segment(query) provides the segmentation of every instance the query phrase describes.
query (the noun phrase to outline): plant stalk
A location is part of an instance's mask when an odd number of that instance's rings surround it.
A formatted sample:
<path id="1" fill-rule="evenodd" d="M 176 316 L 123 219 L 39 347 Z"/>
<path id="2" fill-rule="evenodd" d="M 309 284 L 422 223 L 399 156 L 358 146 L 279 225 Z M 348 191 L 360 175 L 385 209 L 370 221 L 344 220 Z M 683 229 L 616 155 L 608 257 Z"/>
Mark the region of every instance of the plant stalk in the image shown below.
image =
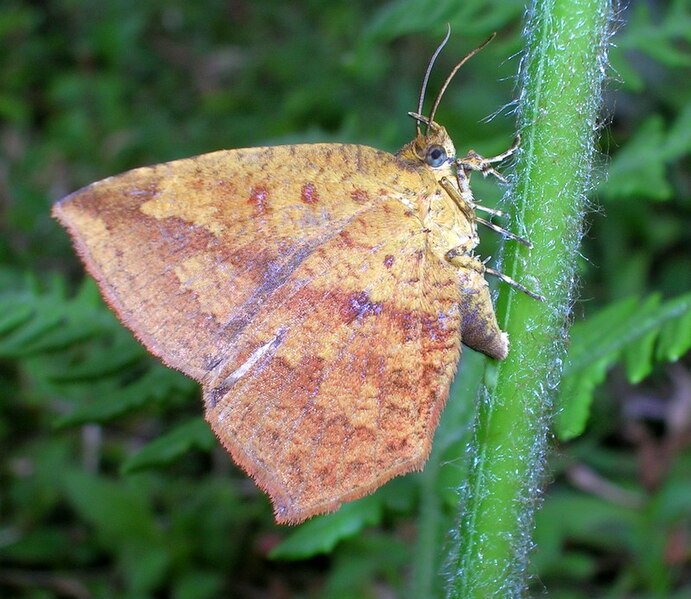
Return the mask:
<path id="1" fill-rule="evenodd" d="M 610 0 L 534 0 L 529 10 L 525 32 L 527 51 L 521 66 L 521 94 L 519 106 L 519 127 L 522 139 L 511 195 L 513 206 L 513 229 L 533 242 L 534 250 L 508 241 L 503 268 L 504 273 L 546 297 L 543 303 L 503 286 L 497 304 L 497 314 L 512 342 L 507 360 L 487 367 L 484 390 L 478 413 L 470 475 L 462 491 L 463 511 L 457 533 L 458 552 L 448 561 L 448 598 L 522 597 L 527 588 L 527 570 L 533 518 L 543 481 L 552 402 L 561 374 L 576 264 L 592 164 L 612 8 Z"/>

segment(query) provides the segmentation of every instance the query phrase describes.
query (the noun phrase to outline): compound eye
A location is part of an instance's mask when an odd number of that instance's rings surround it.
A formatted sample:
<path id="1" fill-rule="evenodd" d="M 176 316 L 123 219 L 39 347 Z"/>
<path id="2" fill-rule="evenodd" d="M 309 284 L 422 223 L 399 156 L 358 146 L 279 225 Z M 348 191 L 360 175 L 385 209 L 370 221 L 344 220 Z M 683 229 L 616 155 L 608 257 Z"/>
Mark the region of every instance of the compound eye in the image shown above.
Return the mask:
<path id="1" fill-rule="evenodd" d="M 440 167 L 445 163 L 447 159 L 447 155 L 445 150 L 443 146 L 435 144 L 428 147 L 425 157 L 425 162 L 430 166 L 434 168 Z"/>

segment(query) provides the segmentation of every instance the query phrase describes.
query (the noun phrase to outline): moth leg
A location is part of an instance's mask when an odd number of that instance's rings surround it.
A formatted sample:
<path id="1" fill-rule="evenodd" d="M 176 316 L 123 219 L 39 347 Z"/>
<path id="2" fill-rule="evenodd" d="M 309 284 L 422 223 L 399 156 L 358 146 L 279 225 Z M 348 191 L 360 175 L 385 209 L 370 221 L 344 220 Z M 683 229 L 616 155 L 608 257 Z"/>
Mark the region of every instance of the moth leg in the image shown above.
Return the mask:
<path id="1" fill-rule="evenodd" d="M 528 240 L 515 234 L 500 226 L 492 222 L 476 216 L 476 221 L 481 224 L 499 233 L 505 237 L 511 239 L 520 243 L 531 249 L 533 248 L 533 244 Z"/>
<path id="2" fill-rule="evenodd" d="M 531 291 L 527 288 L 510 277 L 496 270 L 489 267 L 485 267 L 485 272 L 490 275 L 495 276 L 512 287 L 534 299 L 541 301 L 545 301 L 544 295 L 543 296 Z"/>
<path id="3" fill-rule="evenodd" d="M 470 188 L 468 178 L 463 171 L 459 171 L 458 176 L 460 192 L 445 176 L 440 179 L 440 184 L 444 190 L 448 193 L 469 221 L 473 222 L 477 222 L 501 234 L 505 237 L 516 241 L 532 249 L 533 245 L 530 241 L 523 238 L 492 222 L 477 216 L 472 210 L 481 210 L 494 215 L 503 216 L 504 212 L 481 206 L 475 203 Z"/>
<path id="4" fill-rule="evenodd" d="M 459 188 L 456 188 L 447 177 L 442 177 L 439 182 L 442 187 L 454 201 L 467 218 L 471 220 L 476 217 L 471 210 L 478 210 L 495 216 L 502 217 L 506 214 L 501 210 L 484 206 L 475 202 L 472 192 L 470 188 L 468 179 L 464 172 L 459 176 L 457 173 L 457 179 L 459 179 Z"/>
<path id="5" fill-rule="evenodd" d="M 543 296 L 532 291 L 512 278 L 492 268 L 485 266 L 489 258 L 482 262 L 472 254 L 472 250 L 468 249 L 470 246 L 466 243 L 453 248 L 446 253 L 446 259 L 456 267 L 468 270 L 473 271 L 482 276 L 488 274 L 496 277 L 505 283 L 534 299 L 541 301 L 546 300 Z"/>
<path id="6" fill-rule="evenodd" d="M 470 240 L 465 244 L 460 245 L 448 251 L 445 256 L 447 261 L 456 267 L 474 271 L 481 275 L 484 275 L 486 269 L 485 265 L 474 256 L 469 249 Z"/>
<path id="7" fill-rule="evenodd" d="M 459 171 L 480 171 L 485 177 L 490 174 L 494 176 L 502 182 L 507 183 L 507 180 L 497 171 L 491 165 L 503 161 L 514 153 L 520 145 L 520 136 L 517 136 L 509 149 L 502 153 L 493 157 L 487 158 L 483 157 L 471 149 L 465 157 L 456 159 L 456 166 Z"/>
<path id="8" fill-rule="evenodd" d="M 487 207 L 480 204 L 477 203 L 473 204 L 473 208 L 478 211 L 484 212 L 493 216 L 502 217 L 506 216 L 506 213 L 503 211 L 498 209 Z"/>
<path id="9" fill-rule="evenodd" d="M 475 202 L 466 177 L 464 174 L 466 184 L 462 185 L 459 180 L 459 188 L 457 189 L 447 177 L 442 177 L 439 182 L 442 187 L 452 199 L 459 209 L 470 222 L 474 222 L 475 218 L 474 207 L 475 209 Z"/>

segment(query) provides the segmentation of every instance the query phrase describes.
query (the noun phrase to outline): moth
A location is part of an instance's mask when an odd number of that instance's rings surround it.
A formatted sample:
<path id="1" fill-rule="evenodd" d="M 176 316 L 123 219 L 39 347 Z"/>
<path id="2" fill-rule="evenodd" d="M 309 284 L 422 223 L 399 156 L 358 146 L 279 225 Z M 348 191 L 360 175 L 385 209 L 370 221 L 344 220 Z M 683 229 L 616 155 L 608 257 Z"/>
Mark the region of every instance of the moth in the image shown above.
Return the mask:
<path id="1" fill-rule="evenodd" d="M 154 356 L 202 384 L 206 420 L 232 457 L 271 498 L 278 523 L 297 523 L 371 492 L 393 477 L 423 467 L 460 356 L 462 343 L 499 361 L 507 356 L 509 342 L 496 321 L 485 274 L 493 274 L 528 294 L 536 295 L 488 266 L 474 253 L 481 224 L 523 243 L 530 244 L 476 213 L 502 214 L 476 204 L 469 184 L 472 171 L 503 177 L 492 166 L 514 153 L 517 142 L 501 155 L 486 159 L 472 151 L 459 156 L 445 128 L 434 121 L 437 107 L 454 74 L 481 46 L 458 62 L 439 92 L 428 117 L 421 114 L 430 71 L 449 34 L 430 60 L 414 118 L 416 137 L 395 155 L 362 145 L 332 143 L 225 150 L 130 171 L 87 186 L 54 204 L 53 214 L 68 231 L 78 253 L 112 309 Z"/>

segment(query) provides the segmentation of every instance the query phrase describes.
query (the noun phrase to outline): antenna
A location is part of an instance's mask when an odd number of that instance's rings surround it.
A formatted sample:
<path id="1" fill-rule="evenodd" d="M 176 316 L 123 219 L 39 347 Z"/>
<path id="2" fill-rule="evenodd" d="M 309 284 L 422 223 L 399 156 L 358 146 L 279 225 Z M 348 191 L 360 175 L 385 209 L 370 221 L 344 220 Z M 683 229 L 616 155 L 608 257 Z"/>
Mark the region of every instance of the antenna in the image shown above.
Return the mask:
<path id="1" fill-rule="evenodd" d="M 459 69 L 472 57 L 476 54 L 495 38 L 497 32 L 493 33 L 479 46 L 466 55 L 453 69 L 441 88 L 436 97 L 428 121 L 433 122 L 437 109 L 446 90 L 451 81 Z M 417 111 L 420 112 L 421 108 Z M 419 127 L 419 121 L 418 123 L 418 129 Z"/>
<path id="2" fill-rule="evenodd" d="M 426 71 L 420 91 L 417 114 L 422 114 L 423 107 L 428 81 L 434 64 L 438 56 L 450 38 L 451 30 L 450 24 L 447 23 L 447 31 L 446 35 L 435 51 L 431 58 Z M 419 137 L 421 133 L 420 126 L 420 121 L 416 119 L 416 133 Z M 427 131 L 429 127 L 427 124 Z"/>

